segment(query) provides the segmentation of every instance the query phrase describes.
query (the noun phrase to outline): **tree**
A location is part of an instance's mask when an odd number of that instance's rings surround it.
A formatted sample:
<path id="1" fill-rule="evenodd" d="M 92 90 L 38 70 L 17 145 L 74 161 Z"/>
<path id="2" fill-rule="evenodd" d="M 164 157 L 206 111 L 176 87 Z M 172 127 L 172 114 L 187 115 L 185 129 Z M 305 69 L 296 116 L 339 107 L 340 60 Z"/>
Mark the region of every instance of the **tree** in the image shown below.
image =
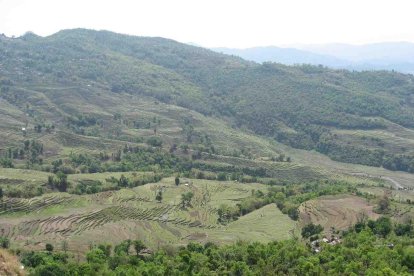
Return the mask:
<path id="1" fill-rule="evenodd" d="M 98 248 L 104 252 L 106 256 L 106 257 L 110 257 L 111 255 L 111 253 L 112 245 L 108 244 L 101 244 L 97 246 L 99 247 Z"/>
<path id="2" fill-rule="evenodd" d="M 217 180 L 220 181 L 225 181 L 227 180 L 227 176 L 224 172 L 220 172 L 217 176 Z"/>
<path id="3" fill-rule="evenodd" d="M 175 184 L 177 187 L 180 183 L 180 178 L 177 176 L 175 179 Z"/>
<path id="4" fill-rule="evenodd" d="M 1 248 L 5 248 L 5 249 L 9 248 L 10 244 L 10 240 L 6 237 L 1 237 L 0 235 L 0 246 Z"/>
<path id="5" fill-rule="evenodd" d="M 131 240 L 128 239 L 115 246 L 114 251 L 116 255 L 121 255 L 126 254 L 124 255 L 129 255 L 129 251 L 131 244 Z"/>
<path id="6" fill-rule="evenodd" d="M 181 202 L 182 208 L 185 208 L 191 205 L 191 201 L 193 197 L 193 193 L 192 192 L 188 192 L 181 195 Z"/>
<path id="7" fill-rule="evenodd" d="M 397 224 L 395 227 L 394 231 L 397 236 L 410 235 L 412 234 L 413 230 L 413 226 L 411 224 L 407 223 L 408 224 Z"/>
<path id="8" fill-rule="evenodd" d="M 4 196 L 2 187 L 0 187 L 0 200 L 2 201 L 3 200 L 3 196 Z"/>
<path id="9" fill-rule="evenodd" d="M 159 202 L 163 201 L 162 200 L 162 191 L 160 190 L 158 190 L 156 196 L 156 198 L 155 199 Z"/>
<path id="10" fill-rule="evenodd" d="M 388 197 L 385 194 L 384 197 L 381 198 L 378 204 L 378 212 L 382 213 L 383 214 L 388 212 L 389 210 L 390 205 L 390 201 Z"/>
<path id="11" fill-rule="evenodd" d="M 410 247 L 404 251 L 402 263 L 410 269 L 413 270 L 414 268 L 414 248 L 410 248 Z"/>
<path id="12" fill-rule="evenodd" d="M 42 129 L 42 125 L 38 124 L 38 125 L 34 127 L 35 131 L 38 131 L 36 132 L 41 133 Z"/>
<path id="13" fill-rule="evenodd" d="M 63 252 L 64 251 L 66 253 L 68 249 L 68 244 L 67 240 L 63 240 L 61 244 L 61 248 Z"/>
<path id="14" fill-rule="evenodd" d="M 237 219 L 238 218 L 240 213 L 237 207 L 231 207 L 225 204 L 221 204 L 218 209 L 217 211 L 219 216 L 218 221 L 223 224 L 225 224 L 232 221 Z"/>
<path id="15" fill-rule="evenodd" d="M 105 253 L 100 249 L 96 248 L 94 249 L 93 249 L 86 254 L 86 258 L 88 262 L 88 263 L 95 264 L 102 264 L 106 262 L 107 255 L 106 257 Z"/>
<path id="16" fill-rule="evenodd" d="M 293 220 L 298 220 L 299 218 L 299 212 L 297 207 L 293 206 L 289 208 L 287 212 L 288 216 Z"/>
<path id="17" fill-rule="evenodd" d="M 45 247 L 46 251 L 51 252 L 55 249 L 54 248 L 52 244 L 48 243 L 45 245 Z"/>
<path id="18" fill-rule="evenodd" d="M 57 176 L 57 180 L 55 181 L 55 185 L 58 189 L 58 190 L 62 192 L 66 192 L 68 187 L 67 176 L 66 174 L 60 171 L 55 175 Z"/>
<path id="19" fill-rule="evenodd" d="M 0 159 L 0 165 L 5 168 L 14 168 L 14 166 L 13 161 L 9 158 L 3 158 L 5 159 Z"/>
<path id="20" fill-rule="evenodd" d="M 118 186 L 121 187 L 128 187 L 129 184 L 129 180 L 122 174 L 118 182 Z"/>
<path id="21" fill-rule="evenodd" d="M 162 140 L 158 137 L 153 137 L 155 136 L 148 138 L 146 142 L 148 144 L 154 147 L 161 147 L 162 145 Z"/>
<path id="22" fill-rule="evenodd" d="M 392 228 L 392 224 L 390 218 L 385 217 L 381 217 L 375 222 L 374 233 L 377 234 L 382 235 L 380 236 L 385 237 L 391 232 Z"/>
<path id="23" fill-rule="evenodd" d="M 146 249 L 146 247 L 142 241 L 140 240 L 134 240 L 132 243 L 137 255 L 139 255 L 140 252 L 144 249 Z"/>
<path id="24" fill-rule="evenodd" d="M 323 227 L 320 225 L 316 225 L 312 223 L 305 225 L 302 229 L 301 233 L 302 237 L 307 238 L 311 237 L 312 236 L 320 233 L 323 231 Z"/>
<path id="25" fill-rule="evenodd" d="M 188 153 L 189 149 L 189 145 L 185 144 L 181 144 L 183 145 L 180 145 L 181 150 L 185 153 Z"/>
<path id="26" fill-rule="evenodd" d="M 51 174 L 50 176 L 49 174 L 48 179 L 47 185 L 52 189 L 54 188 L 54 178 Z"/>

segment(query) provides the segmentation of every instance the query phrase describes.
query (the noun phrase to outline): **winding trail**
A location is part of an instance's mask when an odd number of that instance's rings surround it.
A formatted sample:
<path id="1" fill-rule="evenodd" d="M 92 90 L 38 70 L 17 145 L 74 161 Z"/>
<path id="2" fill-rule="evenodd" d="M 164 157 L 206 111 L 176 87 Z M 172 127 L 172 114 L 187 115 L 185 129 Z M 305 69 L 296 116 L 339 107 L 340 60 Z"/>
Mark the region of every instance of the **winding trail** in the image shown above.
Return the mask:
<path id="1" fill-rule="evenodd" d="M 380 177 L 373 175 L 369 175 L 371 174 L 356 172 L 358 173 L 350 173 L 351 175 L 358 176 L 362 176 L 372 178 L 378 178 L 383 179 L 388 181 L 396 187 L 394 188 L 400 189 L 404 189 L 405 187 L 403 186 L 397 181 L 387 176 L 378 176 Z"/>
<path id="2" fill-rule="evenodd" d="M 400 184 L 400 183 L 393 179 L 389 177 L 383 177 L 381 178 L 387 180 L 393 184 L 394 184 L 397 189 L 404 189 L 405 187 Z"/>

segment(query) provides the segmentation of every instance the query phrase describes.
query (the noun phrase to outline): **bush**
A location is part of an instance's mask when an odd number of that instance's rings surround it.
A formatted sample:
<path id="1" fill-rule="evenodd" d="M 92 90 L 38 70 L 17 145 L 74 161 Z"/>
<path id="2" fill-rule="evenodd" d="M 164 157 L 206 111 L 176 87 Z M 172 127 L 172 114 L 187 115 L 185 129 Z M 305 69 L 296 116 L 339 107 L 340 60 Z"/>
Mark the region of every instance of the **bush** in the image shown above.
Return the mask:
<path id="1" fill-rule="evenodd" d="M 302 228 L 301 234 L 303 238 L 308 238 L 312 236 L 320 233 L 323 231 L 323 227 L 320 225 L 316 225 L 312 223 L 310 223 Z"/>
<path id="2" fill-rule="evenodd" d="M 152 146 L 155 147 L 161 147 L 162 145 L 162 140 L 158 137 L 153 136 L 153 137 L 148 138 L 146 142 L 147 144 Z"/>
<path id="3" fill-rule="evenodd" d="M 45 245 L 45 247 L 46 251 L 51 252 L 55 249 L 54 248 L 52 244 L 48 243 Z"/>
<path id="4" fill-rule="evenodd" d="M 0 237 L 0 246 L 1 248 L 5 248 L 6 249 L 10 247 L 10 242 L 8 238 L 6 237 Z"/>

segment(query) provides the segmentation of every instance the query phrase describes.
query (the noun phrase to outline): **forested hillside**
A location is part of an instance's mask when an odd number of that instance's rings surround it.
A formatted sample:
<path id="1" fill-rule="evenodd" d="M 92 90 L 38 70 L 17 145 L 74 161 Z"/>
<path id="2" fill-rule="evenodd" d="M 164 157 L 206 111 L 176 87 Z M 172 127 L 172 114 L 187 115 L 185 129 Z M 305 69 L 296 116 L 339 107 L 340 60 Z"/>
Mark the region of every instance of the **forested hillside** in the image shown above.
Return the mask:
<path id="1" fill-rule="evenodd" d="M 13 266 L 0 269 L 33 275 L 214 275 L 335 274 L 410 274 L 414 266 L 412 257 L 414 185 L 414 77 L 393 72 L 349 72 L 307 65 L 288 66 L 272 63 L 258 64 L 163 38 L 135 37 L 108 32 L 78 29 L 62 31 L 45 38 L 30 33 L 18 38 L 0 37 L 0 247 L 9 250 L 2 255 L 13 261 Z M 17 255 L 24 269 L 20 265 L 9 253 Z"/>
<path id="2" fill-rule="evenodd" d="M 29 33 L 19 38 L 2 37 L 0 41 L 1 111 L 3 128 L 22 128 L 27 123 L 54 126 L 60 129 L 70 123 L 73 130 L 93 125 L 98 116 L 123 112 L 113 110 L 120 100 L 129 95 L 151 98 L 160 102 L 183 107 L 213 117 L 218 117 L 237 128 L 247 129 L 297 148 L 314 149 L 340 161 L 385 167 L 394 170 L 414 171 L 412 145 L 414 138 L 411 130 L 414 126 L 414 77 L 393 72 L 352 72 L 305 65 L 292 67 L 271 63 L 261 65 L 230 56 L 160 38 L 134 37 L 107 32 L 78 29 L 62 31 L 46 38 Z M 71 117 L 84 116 L 85 122 L 80 121 Z"/>

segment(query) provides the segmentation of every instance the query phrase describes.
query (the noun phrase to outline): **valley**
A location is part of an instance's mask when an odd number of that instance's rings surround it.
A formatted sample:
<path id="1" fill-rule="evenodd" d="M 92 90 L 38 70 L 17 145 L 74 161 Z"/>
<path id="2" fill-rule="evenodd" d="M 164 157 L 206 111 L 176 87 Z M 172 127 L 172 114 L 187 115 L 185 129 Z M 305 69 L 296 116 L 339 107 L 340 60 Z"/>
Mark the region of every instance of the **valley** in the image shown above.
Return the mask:
<path id="1" fill-rule="evenodd" d="M 365 242 L 405 244 L 412 242 L 414 210 L 414 137 L 413 76 L 394 72 L 376 71 L 355 72 L 308 65 L 287 66 L 275 63 L 260 64 L 162 38 L 136 37 L 101 31 L 74 29 L 43 37 L 30 33 L 18 38 L 0 37 L 0 243 L 20 254 L 22 262 L 33 271 L 49 268 L 47 263 L 71 271 L 66 265 L 55 261 L 60 257 L 77 269 L 84 265 L 98 273 L 120 269 L 143 269 L 158 261 L 167 267 L 176 261 L 178 267 L 190 255 L 204 260 L 211 251 L 241 260 L 261 272 L 268 270 L 266 252 L 258 254 L 261 264 L 245 259 L 249 252 L 266 248 L 283 261 L 273 261 L 284 266 L 292 251 L 292 268 L 306 258 L 307 264 L 293 272 L 287 267 L 277 267 L 286 274 L 310 271 L 310 264 L 317 257 L 312 242 L 327 239 L 345 240 L 338 250 L 359 250 Z M 388 264 L 396 271 L 405 273 L 414 268 L 410 265 Z M 334 247 L 319 247 L 326 261 L 323 254 L 337 254 Z M 201 273 L 205 261 L 189 273 Z M 368 248 L 378 255 L 379 248 L 369 243 Z M 156 275 L 150 268 L 138 275 Z M 407 257 L 411 247 L 398 252 Z M 350 266 L 349 270 L 354 272 L 363 268 Z M 42 259 L 44 264 L 34 264 L 36 258 Z M 91 253 L 101 256 L 91 261 Z M 222 253 L 234 250 L 239 253 Z"/>

